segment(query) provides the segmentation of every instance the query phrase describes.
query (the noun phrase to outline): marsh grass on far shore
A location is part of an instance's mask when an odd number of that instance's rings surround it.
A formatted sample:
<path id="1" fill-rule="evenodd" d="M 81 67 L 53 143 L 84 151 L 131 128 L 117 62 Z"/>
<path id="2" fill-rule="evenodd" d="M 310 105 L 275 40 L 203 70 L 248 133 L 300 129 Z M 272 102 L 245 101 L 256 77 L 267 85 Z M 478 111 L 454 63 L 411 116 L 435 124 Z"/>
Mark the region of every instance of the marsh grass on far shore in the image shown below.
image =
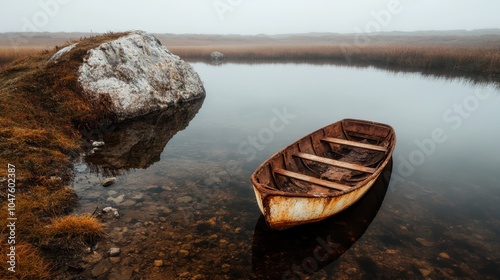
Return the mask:
<path id="1" fill-rule="evenodd" d="M 48 48 L 46 47 L 38 46 L 40 47 L 35 46 L 25 47 L 18 47 L 2 46 L 4 47 L 0 47 L 0 65 L 4 65 L 18 59 L 35 55 L 39 53 L 48 52 Z"/>
<path id="2" fill-rule="evenodd" d="M 229 46 L 225 45 L 217 46 L 175 46 L 168 48 L 174 53 L 185 59 L 192 61 L 201 60 L 209 60 L 211 52 L 216 51 L 222 52 L 226 60 L 231 61 L 250 62 L 254 61 L 267 62 L 317 62 L 321 63 L 367 65 L 387 67 L 399 67 L 403 69 L 447 71 L 460 71 L 465 73 L 484 74 L 500 74 L 500 47 L 460 47 L 438 46 L 414 46 L 402 44 L 404 45 L 376 45 L 359 48 L 354 47 L 350 48 L 340 45 L 299 45 L 295 46 L 279 45 Z"/>
<path id="3" fill-rule="evenodd" d="M 466 75 L 500 75 L 500 35 L 466 36 L 397 36 L 385 35 L 370 37 L 369 42 L 356 44 L 356 36 L 350 35 L 332 35 L 316 37 L 298 36 L 279 37 L 267 36 L 207 35 L 187 35 L 158 35 L 163 44 L 173 53 L 188 61 L 210 61 L 210 54 L 214 51 L 223 52 L 226 62 L 257 63 L 305 63 L 334 64 L 360 66 L 372 66 L 389 69 L 409 71 L 432 72 L 460 72 Z M 44 47 L 34 45 L 37 41 L 33 38 L 30 46 L 13 48 L 6 45 L 2 46 L 0 39 L 0 66 L 19 58 L 37 54 L 43 51 Z M 46 38 L 39 42 L 45 44 L 51 41 Z M 54 37 L 54 44 L 61 40 Z"/>

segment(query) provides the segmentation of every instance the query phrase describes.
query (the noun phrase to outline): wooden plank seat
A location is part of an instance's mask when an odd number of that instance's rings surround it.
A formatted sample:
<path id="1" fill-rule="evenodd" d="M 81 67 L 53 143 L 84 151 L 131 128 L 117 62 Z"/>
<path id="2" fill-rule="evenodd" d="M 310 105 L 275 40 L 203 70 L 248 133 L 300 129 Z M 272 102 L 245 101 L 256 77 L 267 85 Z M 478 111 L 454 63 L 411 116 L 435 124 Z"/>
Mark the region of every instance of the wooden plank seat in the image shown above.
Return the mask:
<path id="1" fill-rule="evenodd" d="M 385 147 L 369 144 L 357 142 L 338 138 L 327 137 L 320 140 L 322 140 L 323 141 L 336 144 L 346 145 L 361 148 L 379 151 L 386 152 L 389 150 Z"/>
<path id="2" fill-rule="evenodd" d="M 365 166 L 349 163 L 344 162 L 314 155 L 305 153 L 296 153 L 298 154 L 294 154 L 294 156 L 304 159 L 312 161 L 329 165 L 337 167 L 339 167 L 351 170 L 359 171 L 372 174 L 376 172 L 376 168 L 365 167 Z"/>
<path id="3" fill-rule="evenodd" d="M 286 170 L 279 168 L 275 169 L 274 168 L 274 173 L 277 174 L 294 179 L 314 184 L 320 186 L 328 188 L 342 191 L 346 191 L 351 189 L 351 187 L 349 186 L 321 179 L 298 173 Z"/>

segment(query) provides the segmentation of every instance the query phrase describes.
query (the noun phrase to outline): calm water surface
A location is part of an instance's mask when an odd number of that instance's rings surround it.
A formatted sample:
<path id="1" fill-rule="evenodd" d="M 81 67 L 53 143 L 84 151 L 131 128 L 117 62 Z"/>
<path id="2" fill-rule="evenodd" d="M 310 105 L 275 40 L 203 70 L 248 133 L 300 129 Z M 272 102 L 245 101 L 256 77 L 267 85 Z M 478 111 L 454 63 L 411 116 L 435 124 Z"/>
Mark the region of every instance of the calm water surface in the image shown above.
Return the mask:
<path id="1" fill-rule="evenodd" d="M 417 74 L 395 74 L 376 69 L 287 64 L 265 65 L 226 64 L 219 66 L 194 63 L 194 67 L 205 83 L 207 98 L 179 112 L 170 112 L 121 127 L 114 126 L 102 130 L 106 147 L 76 166 L 75 186 L 81 199 L 77 212 L 93 212 L 96 207 L 113 206 L 122 216 L 118 219 L 103 215 L 110 237 L 100 244 L 101 248 L 120 247 L 122 251 L 105 273 L 112 275 L 134 275 L 148 279 L 293 279 L 450 278 L 497 279 L 500 275 L 500 185 L 500 149 L 497 142 L 500 137 L 500 91 L 492 86 L 468 84 L 462 81 L 423 77 Z M 249 179 L 255 168 L 272 154 L 304 135 L 342 118 L 358 118 L 387 123 L 395 128 L 398 141 L 393 157 L 392 176 L 381 178 L 367 196 L 346 213 L 320 223 L 283 232 L 270 232 L 262 222 Z M 109 188 L 100 187 L 99 180 L 114 173 L 119 180 Z M 155 267 L 154 260 L 163 260 L 163 266 Z"/>

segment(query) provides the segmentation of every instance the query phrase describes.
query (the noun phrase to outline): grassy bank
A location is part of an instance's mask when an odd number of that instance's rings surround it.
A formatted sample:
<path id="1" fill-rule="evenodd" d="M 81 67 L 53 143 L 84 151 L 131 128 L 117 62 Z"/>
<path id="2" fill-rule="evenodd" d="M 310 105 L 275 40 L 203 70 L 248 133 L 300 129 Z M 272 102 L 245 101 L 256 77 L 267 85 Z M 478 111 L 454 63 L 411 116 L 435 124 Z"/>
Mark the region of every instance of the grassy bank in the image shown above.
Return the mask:
<path id="1" fill-rule="evenodd" d="M 83 249 L 83 241 L 97 238 L 102 235 L 101 225 L 93 218 L 86 216 L 75 216 L 59 217 L 69 213 L 77 202 L 75 192 L 68 184 L 72 176 L 71 162 L 81 151 L 82 138 L 80 130 L 96 125 L 102 117 L 113 118 L 109 113 L 109 103 L 106 99 L 90 100 L 82 94 L 82 90 L 77 81 L 77 70 L 88 50 L 110 40 L 117 38 L 124 34 L 109 34 L 102 36 L 83 40 L 57 63 L 47 61 L 56 50 L 41 52 L 37 51 L 35 55 L 19 59 L 0 69 L 0 180 L 6 185 L 9 172 L 7 168 L 8 164 L 15 166 L 15 183 L 15 210 L 12 215 L 17 218 L 15 234 L 17 261 L 15 274 L 8 271 L 6 244 L 10 233 L 3 224 L 0 236 L 1 250 L 0 279 L 44 279 L 49 277 L 51 262 L 44 259 L 55 251 L 79 248 Z M 5 223 L 9 214 L 6 203 L 1 203 L 0 220 Z M 2 201 L 7 201 L 7 188 L 1 188 L 0 195 Z"/>

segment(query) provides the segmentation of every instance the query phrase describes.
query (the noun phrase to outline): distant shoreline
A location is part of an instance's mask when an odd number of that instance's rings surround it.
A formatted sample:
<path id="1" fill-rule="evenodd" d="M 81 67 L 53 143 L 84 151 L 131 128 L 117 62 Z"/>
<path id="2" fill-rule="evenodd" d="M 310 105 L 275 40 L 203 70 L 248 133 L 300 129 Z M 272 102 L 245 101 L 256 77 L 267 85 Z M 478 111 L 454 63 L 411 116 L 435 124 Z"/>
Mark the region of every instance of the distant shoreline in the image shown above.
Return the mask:
<path id="1" fill-rule="evenodd" d="M 407 71 L 439 76 L 466 77 L 472 80 L 488 80 L 500 84 L 500 28 L 468 31 L 463 30 L 449 31 L 390 32 L 375 34 L 351 34 L 317 33 L 273 35 L 217 35 L 195 34 L 156 34 L 157 38 L 173 53 L 190 62 L 210 62 L 210 52 L 217 51 L 224 53 L 224 62 L 245 63 L 292 63 L 329 64 L 362 67 L 371 66 L 392 71 Z M 16 59 L 69 43 L 73 40 L 92 35 L 89 33 L 0 33 L 0 66 Z"/>

